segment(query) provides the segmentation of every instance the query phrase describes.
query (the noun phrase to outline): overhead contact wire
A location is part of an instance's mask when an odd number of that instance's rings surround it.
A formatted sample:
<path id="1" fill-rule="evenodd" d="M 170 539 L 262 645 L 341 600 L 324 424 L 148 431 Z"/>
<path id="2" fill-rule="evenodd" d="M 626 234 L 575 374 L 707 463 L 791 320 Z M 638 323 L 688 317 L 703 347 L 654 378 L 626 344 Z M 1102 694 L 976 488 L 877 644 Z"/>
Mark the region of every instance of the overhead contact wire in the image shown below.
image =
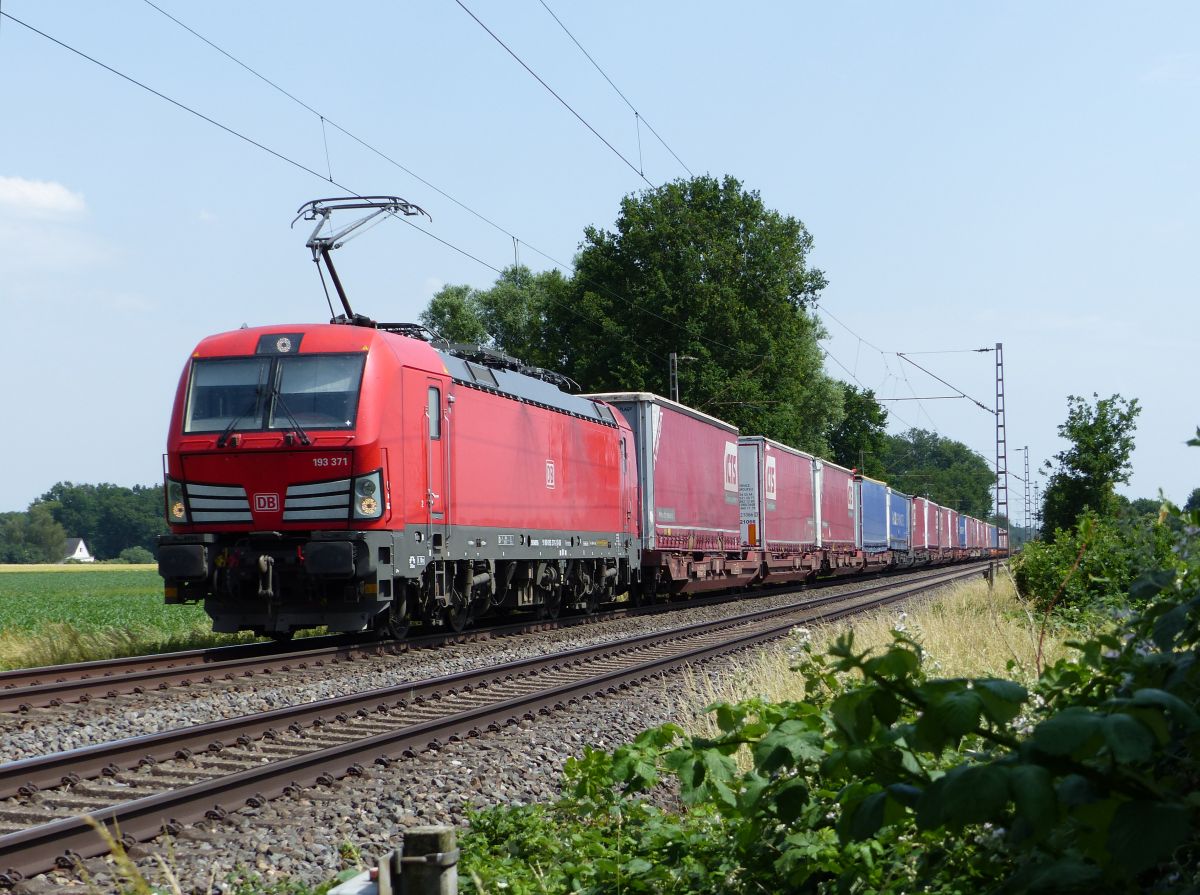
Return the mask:
<path id="1" fill-rule="evenodd" d="M 286 163 L 323 180 L 328 178 L 305 165 L 239 132 L 130 76 L 59 40 L 9 13 L 0 11 L 0 18 L 6 18 L 63 48 L 189 113 Z"/>
<path id="2" fill-rule="evenodd" d="M 538 0 L 543 7 L 596 69 L 604 78 L 635 115 L 635 121 L 646 126 L 650 131 L 684 169 L 688 172 L 689 176 L 695 176 L 691 170 L 639 112 L 603 69 L 547 4 L 544 0 Z M 639 131 L 639 153 L 640 151 L 640 129 Z"/>
<path id="3" fill-rule="evenodd" d="M 460 0 L 454 1 L 533 77 L 566 108 L 606 146 L 645 182 L 650 186 L 655 186 L 638 169 L 635 165 L 618 150 L 552 88 L 519 56 L 485 24 Z"/>
<path id="4" fill-rule="evenodd" d="M 509 230 L 426 179 L 355 134 L 347 130 L 301 99 L 160 7 L 150 0 L 142 1 L 212 48 L 320 119 L 323 127 L 327 124 L 385 161 L 404 172 L 457 206 L 511 239 L 515 245 L 521 243 L 562 270 L 574 273 L 573 267 L 562 262 L 516 235 Z M 663 317 L 641 303 L 621 296 L 601 284 L 585 278 L 586 282 L 617 301 L 621 301 L 666 324 L 682 331 L 686 331 L 683 325 Z M 503 271 L 450 243 L 437 237 L 432 237 L 495 273 L 502 275 Z M 760 356 L 699 335 L 701 341 L 748 358 Z M 431 233 L 405 219 L 400 219 L 431 237 Z M 328 182 L 338 185 L 329 174 Z M 661 355 L 650 353 L 661 360 Z M 328 161 L 328 149 L 326 143 L 327 165 Z"/>

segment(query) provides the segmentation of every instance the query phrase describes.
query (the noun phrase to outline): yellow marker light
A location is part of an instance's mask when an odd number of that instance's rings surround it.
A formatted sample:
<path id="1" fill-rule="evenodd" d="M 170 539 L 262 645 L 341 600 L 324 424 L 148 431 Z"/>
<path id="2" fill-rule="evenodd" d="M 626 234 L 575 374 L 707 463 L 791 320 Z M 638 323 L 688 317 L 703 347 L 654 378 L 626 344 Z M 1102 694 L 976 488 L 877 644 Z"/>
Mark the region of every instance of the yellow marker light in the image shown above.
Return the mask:
<path id="1" fill-rule="evenodd" d="M 173 598 L 177 597 L 178 593 L 177 587 L 173 586 L 164 586 L 164 596 L 167 598 Z"/>
<path id="2" fill-rule="evenodd" d="M 365 582 L 363 586 L 363 590 L 365 594 L 377 594 L 378 590 L 378 583 L 373 581 L 371 582 Z"/>
<path id="3" fill-rule="evenodd" d="M 185 508 L 182 501 L 175 501 L 171 507 L 171 512 L 173 519 L 182 520 L 185 518 Z"/>
<path id="4" fill-rule="evenodd" d="M 378 505 L 376 499 L 372 497 L 367 496 L 360 499 L 359 508 L 361 513 L 366 516 L 375 515 Z"/>

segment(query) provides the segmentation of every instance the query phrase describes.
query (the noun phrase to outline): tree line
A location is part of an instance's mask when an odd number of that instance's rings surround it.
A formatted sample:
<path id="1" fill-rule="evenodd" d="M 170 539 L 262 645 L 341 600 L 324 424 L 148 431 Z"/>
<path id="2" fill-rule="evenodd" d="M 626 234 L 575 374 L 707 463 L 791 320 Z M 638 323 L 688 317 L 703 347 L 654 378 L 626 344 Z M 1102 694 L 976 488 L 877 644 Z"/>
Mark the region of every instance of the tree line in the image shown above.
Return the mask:
<path id="1" fill-rule="evenodd" d="M 152 561 L 158 536 L 166 533 L 162 485 L 125 487 L 113 484 L 79 484 L 59 482 L 30 504 L 26 511 L 0 513 L 0 563 L 34 563 L 59 562 L 65 557 L 67 538 L 82 538 L 96 560 Z"/>

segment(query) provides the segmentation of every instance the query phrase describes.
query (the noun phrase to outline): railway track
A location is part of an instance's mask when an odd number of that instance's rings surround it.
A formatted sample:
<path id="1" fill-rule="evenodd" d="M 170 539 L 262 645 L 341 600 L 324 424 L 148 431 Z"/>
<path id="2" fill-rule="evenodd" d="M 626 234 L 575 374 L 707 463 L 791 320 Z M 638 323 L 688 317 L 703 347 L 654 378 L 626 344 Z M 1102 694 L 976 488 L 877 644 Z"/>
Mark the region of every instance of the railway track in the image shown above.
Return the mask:
<path id="1" fill-rule="evenodd" d="M 580 701 L 612 694 L 651 678 L 786 634 L 795 625 L 866 611 L 978 573 L 979 565 L 925 574 L 917 580 L 877 582 L 848 594 L 808 597 L 793 604 L 517 662 L 236 718 L 0 765 L 0 884 L 11 887 L 23 877 L 108 850 L 89 821 L 109 825 L 130 843 L 181 831 L 186 823 L 220 819 L 230 811 L 350 775 L 361 774 L 447 741 L 476 737 Z"/>
<path id="2" fill-rule="evenodd" d="M 17 712 L 127 694 L 190 686 L 297 669 L 317 668 L 363 659 L 398 655 L 412 650 L 437 648 L 446 644 L 479 641 L 620 618 L 634 611 L 663 611 L 665 607 L 649 607 L 643 610 L 617 609 L 585 616 L 573 616 L 553 621 L 532 619 L 457 632 L 447 632 L 411 637 L 401 641 L 369 639 L 346 635 L 312 638 L 315 645 L 298 650 L 273 643 L 264 643 L 28 669 L 0 672 L 0 713 Z"/>
<path id="3" fill-rule="evenodd" d="M 301 650 L 294 644 L 258 643 L 0 672 L 0 713 L 16 712 L 177 687 L 189 687 L 294 670 L 316 669 L 358 660 L 398 655 L 409 650 L 436 648 L 448 644 L 524 635 L 531 632 L 597 623 L 630 616 L 665 612 L 680 604 L 661 604 L 644 607 L 616 607 L 589 615 L 569 616 L 554 620 L 532 618 L 457 632 L 446 631 L 411 637 L 401 641 L 367 639 L 343 635 L 315 638 Z M 744 593 L 689 600 L 686 606 L 699 607 L 744 598 Z M 758 589 L 762 596 L 795 591 L 795 585 Z M 816 588 L 847 584 L 845 578 L 823 580 Z M 939 569 L 917 573 L 921 575 L 939 574 Z"/>

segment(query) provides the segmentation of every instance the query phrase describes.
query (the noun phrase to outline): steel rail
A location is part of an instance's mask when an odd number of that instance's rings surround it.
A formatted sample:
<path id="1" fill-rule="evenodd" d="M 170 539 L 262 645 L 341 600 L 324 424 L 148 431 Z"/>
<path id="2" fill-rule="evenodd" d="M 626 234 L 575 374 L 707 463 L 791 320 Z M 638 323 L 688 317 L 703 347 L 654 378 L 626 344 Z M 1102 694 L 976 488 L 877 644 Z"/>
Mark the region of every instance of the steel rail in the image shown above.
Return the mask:
<path id="1" fill-rule="evenodd" d="M 273 642 L 262 641 L 173 652 L 95 660 L 84 662 L 16 669 L 0 671 L 0 692 L 45 684 L 93 678 L 118 679 L 128 673 L 155 669 L 218 664 L 225 661 L 253 656 L 265 656 L 293 650 L 297 643 L 284 644 Z M 330 635 L 326 637 L 303 638 L 307 647 L 318 648 L 347 642 L 346 635 Z M 342 642 L 335 644 L 327 643 L 334 640 Z"/>
<path id="2" fill-rule="evenodd" d="M 411 637 L 401 641 L 389 640 L 364 642 L 344 634 L 312 639 L 323 642 L 314 649 L 283 651 L 278 644 L 253 644 L 18 670 L 0 673 L 0 714 L 153 690 L 251 676 L 280 669 L 320 667 L 325 663 L 400 654 L 409 650 L 440 647 L 448 643 L 462 643 L 601 622 L 636 614 L 656 614 L 680 608 L 693 608 L 745 598 L 745 593 L 726 595 L 635 608 L 619 607 L 588 615 L 570 616 L 559 620 L 533 619 L 458 632 L 442 632 Z M 779 585 L 759 590 L 760 596 L 800 590 L 796 585 Z M 849 578 L 829 578 L 818 583 L 823 587 L 851 583 Z M 947 567 L 937 567 L 912 574 L 937 574 Z"/>
<path id="3" fill-rule="evenodd" d="M 79 665 L 48 666 L 38 672 L 59 672 L 56 679 L 0 690 L 0 713 L 21 711 L 131 693 L 226 680 L 285 670 L 405 653 L 411 650 L 435 648 L 448 644 L 488 640 L 497 637 L 520 635 L 553 627 L 567 627 L 623 617 L 629 610 L 613 610 L 606 613 L 573 617 L 556 622 L 528 619 L 502 626 L 416 636 L 402 640 L 355 640 L 346 644 L 344 635 L 328 638 L 339 640 L 340 644 L 287 652 L 271 650 L 226 658 L 204 659 L 206 651 L 98 661 Z M 91 676 L 85 666 L 97 666 L 106 673 L 100 676 Z M 128 662 L 132 669 L 124 673 L 108 671 Z M 38 674 L 39 680 L 51 674 Z"/>
<path id="4" fill-rule="evenodd" d="M 0 837 L 1 885 L 13 885 L 25 875 L 45 871 L 58 864 L 69 866 L 75 859 L 106 853 L 107 847 L 92 824 L 112 825 L 125 842 L 150 840 L 164 831 L 179 833 L 185 823 L 220 817 L 243 803 L 259 805 L 274 797 L 314 784 L 329 784 L 338 776 L 363 773 L 362 761 L 386 765 L 398 757 L 441 743 L 442 739 L 470 738 L 553 710 L 590 697 L 616 693 L 639 681 L 785 635 L 798 621 L 793 618 L 763 629 L 733 636 L 717 643 L 602 674 L 588 680 L 564 684 L 337 745 L 95 811 L 79 817 L 65 818 Z M 866 603 L 856 603 L 816 616 L 826 621 L 885 605 L 977 573 L 978 569 L 959 570 L 945 576 L 915 583 L 892 583 L 875 589 L 894 591 Z M 643 637 L 660 641 L 681 639 L 677 630 Z M 540 657 L 543 665 L 551 668 L 562 656 Z M 800 605 L 783 614 L 794 615 L 807 607 Z M 614 644 L 590 650 L 612 652 Z M 751 617 L 779 613 L 764 609 Z M 721 623 L 702 623 L 710 629 Z"/>

